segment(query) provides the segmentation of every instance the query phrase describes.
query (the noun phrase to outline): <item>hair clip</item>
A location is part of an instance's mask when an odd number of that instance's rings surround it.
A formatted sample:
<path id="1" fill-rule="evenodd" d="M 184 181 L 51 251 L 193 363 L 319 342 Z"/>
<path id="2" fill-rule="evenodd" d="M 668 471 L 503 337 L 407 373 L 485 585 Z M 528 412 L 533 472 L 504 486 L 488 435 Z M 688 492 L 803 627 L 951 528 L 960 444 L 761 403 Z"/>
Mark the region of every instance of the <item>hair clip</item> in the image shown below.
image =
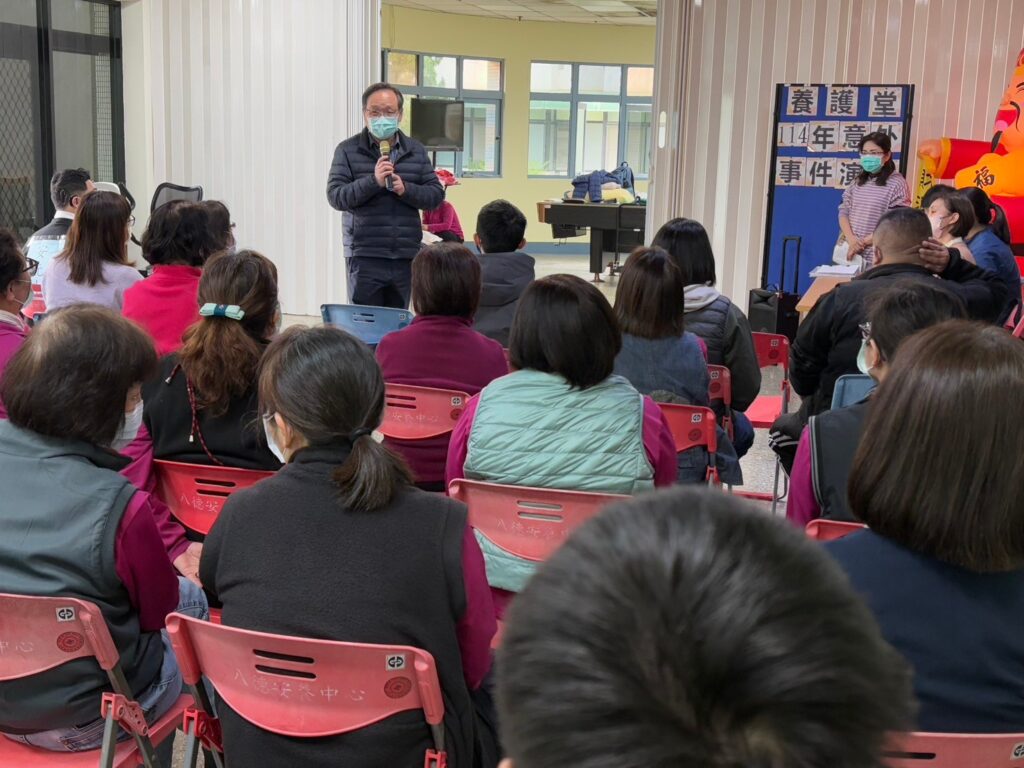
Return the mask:
<path id="1" fill-rule="evenodd" d="M 207 317 L 225 317 L 240 321 L 246 315 L 239 305 L 231 305 L 208 303 L 201 306 L 199 310 L 200 316 Z"/>

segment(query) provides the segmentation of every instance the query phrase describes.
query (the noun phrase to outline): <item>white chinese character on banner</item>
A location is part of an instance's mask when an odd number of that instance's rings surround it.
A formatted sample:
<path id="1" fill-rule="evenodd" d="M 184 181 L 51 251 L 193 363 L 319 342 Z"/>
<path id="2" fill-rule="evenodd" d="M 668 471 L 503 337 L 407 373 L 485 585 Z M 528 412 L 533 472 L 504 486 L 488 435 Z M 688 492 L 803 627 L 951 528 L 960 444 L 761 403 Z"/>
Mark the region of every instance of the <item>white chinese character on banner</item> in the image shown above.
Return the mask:
<path id="1" fill-rule="evenodd" d="M 819 88 L 812 86 L 801 86 L 797 85 L 788 87 L 788 93 L 786 114 L 790 116 L 804 116 L 813 117 L 818 115 L 818 104 Z"/>
<path id="2" fill-rule="evenodd" d="M 902 89 L 898 87 L 872 87 L 870 91 L 869 104 L 869 117 L 876 118 L 896 118 L 902 116 Z"/>
<path id="3" fill-rule="evenodd" d="M 826 116 L 856 117 L 858 113 L 859 88 L 851 86 L 830 86 L 828 90 L 828 94 L 826 110 Z"/>
<path id="4" fill-rule="evenodd" d="M 783 157 L 777 158 L 776 183 L 779 186 L 803 186 L 804 184 L 806 162 L 805 158 Z"/>

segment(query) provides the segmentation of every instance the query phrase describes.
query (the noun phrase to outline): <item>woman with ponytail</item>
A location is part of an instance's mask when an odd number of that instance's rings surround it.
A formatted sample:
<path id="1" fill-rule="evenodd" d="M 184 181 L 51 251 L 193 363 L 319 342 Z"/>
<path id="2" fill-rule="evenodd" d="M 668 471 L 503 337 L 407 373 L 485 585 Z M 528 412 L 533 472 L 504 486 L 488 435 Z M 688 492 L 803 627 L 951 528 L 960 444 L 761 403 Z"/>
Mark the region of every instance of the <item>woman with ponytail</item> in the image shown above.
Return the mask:
<path id="1" fill-rule="evenodd" d="M 371 349 L 339 328 L 291 328 L 272 341 L 260 367 L 259 398 L 264 428 L 273 450 L 287 463 L 276 475 L 230 497 L 206 541 L 200 567 L 203 585 L 223 606 L 223 624 L 252 630 L 353 642 L 409 645 L 429 651 L 436 661 L 444 700 L 446 745 L 451 768 L 494 767 L 490 730 L 476 712 L 475 701 L 486 711 L 487 696 L 479 689 L 491 665 L 490 644 L 496 625 L 481 552 L 468 524 L 466 506 L 449 498 L 415 489 L 403 460 L 374 438 L 384 410 L 384 381 Z M 323 739 L 292 739 L 265 731 L 239 717 L 222 700 L 220 713 L 227 762 L 232 765 L 291 765 L 357 768 L 415 765 L 432 741 L 421 712 L 406 712 L 354 733 Z"/>
<path id="2" fill-rule="evenodd" d="M 270 338 L 274 335 L 279 317 L 276 267 L 267 258 L 254 251 L 245 250 L 232 254 L 224 253 L 207 261 L 198 288 L 199 320 L 185 332 L 181 351 L 162 358 L 159 376 L 144 387 L 144 425 L 152 441 L 153 457 L 187 463 L 276 470 L 281 465 L 267 446 L 258 418 L 256 381 L 259 364 Z"/>
<path id="3" fill-rule="evenodd" d="M 1010 236 L 1008 224 L 1002 208 L 992 202 L 984 190 L 976 187 L 970 187 L 958 191 L 970 202 L 974 210 L 975 222 L 965 238 L 967 244 L 977 264 L 983 268 L 1000 276 L 1010 290 L 1010 298 L 1004 317 L 1008 316 L 1021 304 L 1021 275 L 1010 245 Z"/>

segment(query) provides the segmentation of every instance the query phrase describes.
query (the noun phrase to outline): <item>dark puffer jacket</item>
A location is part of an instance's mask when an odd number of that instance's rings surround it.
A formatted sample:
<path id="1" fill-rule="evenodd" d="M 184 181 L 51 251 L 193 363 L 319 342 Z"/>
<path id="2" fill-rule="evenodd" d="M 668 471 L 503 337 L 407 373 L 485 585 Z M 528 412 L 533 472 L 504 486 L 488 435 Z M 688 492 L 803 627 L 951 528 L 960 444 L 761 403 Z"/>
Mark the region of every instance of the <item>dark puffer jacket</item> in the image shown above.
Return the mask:
<path id="1" fill-rule="evenodd" d="M 401 259 L 413 259 L 421 247 L 422 228 L 419 210 L 430 210 L 439 206 L 443 198 L 443 190 L 425 148 L 418 142 L 399 132 L 392 144 L 391 160 L 405 187 L 405 193 L 400 197 L 377 184 L 373 173 L 380 154 L 378 143 L 371 140 L 368 130 L 364 128 L 360 133 L 340 143 L 336 149 L 327 184 L 327 198 L 332 207 L 345 212 L 344 231 L 345 253 L 347 257 Z"/>
<path id="2" fill-rule="evenodd" d="M 482 287 L 479 305 L 474 320 L 474 330 L 508 347 L 510 330 L 521 295 L 535 278 L 535 261 L 528 254 L 518 252 L 481 254 L 479 258 L 481 266 Z"/>

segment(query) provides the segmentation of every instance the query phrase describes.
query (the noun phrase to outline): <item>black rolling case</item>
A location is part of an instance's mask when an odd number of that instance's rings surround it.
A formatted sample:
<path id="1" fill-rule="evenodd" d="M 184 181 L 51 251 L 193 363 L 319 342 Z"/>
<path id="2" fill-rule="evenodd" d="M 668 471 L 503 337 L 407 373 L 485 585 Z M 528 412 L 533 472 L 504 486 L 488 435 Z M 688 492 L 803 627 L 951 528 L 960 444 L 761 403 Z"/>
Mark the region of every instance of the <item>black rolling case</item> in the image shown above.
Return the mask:
<path id="1" fill-rule="evenodd" d="M 750 291 L 748 310 L 748 317 L 753 332 L 775 333 L 785 335 L 792 341 L 796 334 L 799 322 L 797 307 L 800 297 L 798 293 L 798 284 L 800 272 L 800 261 L 801 237 L 792 236 L 783 238 L 782 265 L 779 285 L 774 291 L 770 285 L 768 289 L 755 289 Z M 791 242 L 795 243 L 796 250 L 792 284 L 794 292 L 785 292 L 784 286 L 787 270 L 787 250 Z"/>

